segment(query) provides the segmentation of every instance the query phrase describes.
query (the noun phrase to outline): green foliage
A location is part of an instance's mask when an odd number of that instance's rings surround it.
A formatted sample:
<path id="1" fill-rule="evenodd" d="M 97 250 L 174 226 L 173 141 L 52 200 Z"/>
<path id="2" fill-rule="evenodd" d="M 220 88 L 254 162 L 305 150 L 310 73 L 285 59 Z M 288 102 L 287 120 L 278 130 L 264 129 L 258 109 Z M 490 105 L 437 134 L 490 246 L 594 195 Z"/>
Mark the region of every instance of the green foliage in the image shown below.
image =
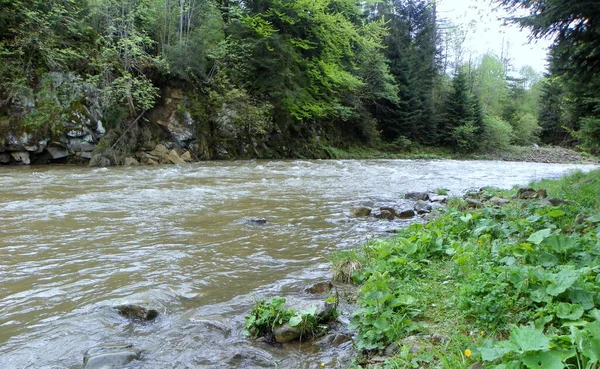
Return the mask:
<path id="1" fill-rule="evenodd" d="M 479 140 L 478 129 L 472 122 L 468 122 L 468 123 L 457 127 L 452 130 L 451 136 L 457 151 L 468 153 L 478 150 L 480 144 Z"/>
<path id="2" fill-rule="evenodd" d="M 493 147 L 502 150 L 507 149 L 510 145 L 513 138 L 513 130 L 512 126 L 499 117 L 495 116 L 488 116 L 484 121 L 484 126 L 482 138 L 482 147 Z"/>
<path id="3" fill-rule="evenodd" d="M 577 134 L 577 135 L 581 140 L 581 146 L 587 151 L 594 153 L 600 153 L 600 117 L 585 117 L 580 120 L 580 125 L 581 127 Z"/>
<path id="4" fill-rule="evenodd" d="M 294 311 L 285 308 L 286 299 L 281 297 L 275 297 L 270 300 L 257 300 L 249 314 L 245 319 L 246 323 L 245 327 L 248 334 L 254 337 L 259 337 L 271 334 L 274 328 L 287 322 L 295 315 Z"/>
<path id="5" fill-rule="evenodd" d="M 358 348 L 365 350 L 380 349 L 399 341 L 416 330 L 427 330 L 430 323 L 432 330 L 450 332 L 450 340 L 473 346 L 473 360 L 485 361 L 495 368 L 596 368 L 600 364 L 598 332 L 600 325 L 600 281 L 598 277 L 600 221 L 600 200 L 596 194 L 600 182 L 600 170 L 588 174 L 576 173 L 562 180 L 544 181 L 533 186 L 544 186 L 550 195 L 568 200 L 571 204 L 558 207 L 540 204 L 535 200 L 518 202 L 505 206 L 464 212 L 452 207 L 459 204 L 450 203 L 446 213 L 426 225 L 413 225 L 391 240 L 371 242 L 364 246 L 365 267 L 358 277 L 361 282 L 360 308 L 353 319 L 353 325 L 359 329 Z M 412 356 L 402 350 L 392 362 L 414 365 L 429 363 L 450 368 L 469 367 L 469 355 L 459 355 L 453 343 L 434 350 L 434 354 L 418 353 Z M 489 190 L 490 195 L 510 196 L 507 192 Z M 482 333 L 480 338 L 473 336 L 473 331 Z M 492 333 L 486 339 L 485 332 Z"/>
<path id="6" fill-rule="evenodd" d="M 518 145 L 526 145 L 531 144 L 536 142 L 539 133 L 541 129 L 537 123 L 537 118 L 531 114 L 526 113 L 524 114 L 519 114 L 513 117 L 513 118 L 510 122 L 512 126 L 513 136 L 513 142 Z"/>
<path id="7" fill-rule="evenodd" d="M 245 323 L 246 334 L 256 338 L 265 336 L 272 337 L 275 328 L 287 323 L 291 327 L 297 327 L 300 332 L 300 339 L 311 339 L 328 329 L 325 324 L 330 317 L 325 317 L 319 316 L 318 308 L 314 305 L 302 311 L 297 311 L 285 308 L 286 299 L 281 297 L 274 297 L 269 300 L 257 300 L 249 314 L 245 317 L 246 325 Z M 334 318 L 337 317 L 337 312 L 334 312 Z"/>

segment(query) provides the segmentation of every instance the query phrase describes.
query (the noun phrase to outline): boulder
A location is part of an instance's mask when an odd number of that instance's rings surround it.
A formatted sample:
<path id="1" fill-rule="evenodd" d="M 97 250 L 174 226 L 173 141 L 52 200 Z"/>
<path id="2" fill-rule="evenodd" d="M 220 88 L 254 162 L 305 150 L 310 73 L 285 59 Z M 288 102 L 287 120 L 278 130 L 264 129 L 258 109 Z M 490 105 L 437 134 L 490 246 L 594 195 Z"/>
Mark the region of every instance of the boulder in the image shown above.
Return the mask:
<path id="1" fill-rule="evenodd" d="M 406 209 L 408 210 L 403 210 L 396 213 L 396 216 L 401 219 L 409 219 L 414 217 L 415 215 L 415 211 L 411 209 Z"/>
<path id="2" fill-rule="evenodd" d="M 80 152 L 84 151 L 89 152 L 94 151 L 94 150 L 96 146 L 92 143 L 83 140 L 78 138 L 73 138 L 69 140 L 69 147 L 71 151 L 76 152 Z"/>
<path id="3" fill-rule="evenodd" d="M 113 345 L 104 345 L 88 349 L 84 354 L 83 365 L 83 369 L 119 369 L 135 360 L 140 360 L 141 358 L 142 351 L 130 345 L 122 344 L 115 344 Z"/>
<path id="4" fill-rule="evenodd" d="M 171 150 L 167 156 L 167 161 L 173 164 L 185 164 L 185 162 L 184 160 L 180 158 L 179 154 L 174 150 Z"/>
<path id="5" fill-rule="evenodd" d="M 494 197 L 490 199 L 489 202 L 495 205 L 499 205 L 500 206 L 505 205 L 510 203 L 511 202 L 507 199 L 502 198 L 498 197 Z"/>
<path id="6" fill-rule="evenodd" d="M 192 157 L 189 151 L 187 151 L 180 155 L 180 157 L 181 159 L 186 162 L 190 162 L 192 161 Z"/>
<path id="7" fill-rule="evenodd" d="M 448 196 L 443 195 L 431 194 L 432 193 L 428 194 L 428 199 L 431 203 L 432 202 L 446 203 L 448 199 Z"/>
<path id="8" fill-rule="evenodd" d="M 336 304 L 321 300 L 307 300 L 296 298 L 288 298 L 286 301 L 286 308 L 293 310 L 297 312 L 301 312 L 306 311 L 316 306 L 316 316 L 320 322 L 325 323 L 332 320 L 336 314 Z"/>
<path id="9" fill-rule="evenodd" d="M 517 198 L 520 199 L 534 199 L 536 196 L 536 190 L 532 189 L 534 188 L 527 187 L 525 188 L 520 188 L 517 193 Z"/>
<path id="10" fill-rule="evenodd" d="M 572 203 L 570 201 L 559 199 L 557 198 L 549 197 L 546 199 L 552 206 L 569 205 Z"/>
<path id="11" fill-rule="evenodd" d="M 126 159 L 125 157 L 124 164 L 126 166 L 139 166 L 140 164 L 136 159 L 131 157 L 127 157 Z"/>
<path id="12" fill-rule="evenodd" d="M 131 320 L 140 321 L 151 321 L 155 319 L 159 316 L 159 312 L 156 310 L 147 308 L 139 305 L 132 304 L 123 305 L 117 306 L 114 309 L 118 311 L 119 315 Z"/>
<path id="13" fill-rule="evenodd" d="M 7 153 L 0 153 L 0 164 L 9 164 L 11 160 L 11 155 Z"/>
<path id="14" fill-rule="evenodd" d="M 483 208 L 484 206 L 485 205 L 481 202 L 477 200 L 470 198 L 468 198 L 468 197 L 464 199 L 468 206 L 472 208 Z"/>
<path id="15" fill-rule="evenodd" d="M 395 218 L 396 216 L 396 211 L 393 207 L 389 206 L 382 206 L 381 208 L 380 206 L 380 211 L 387 211 L 394 215 Z"/>
<path id="16" fill-rule="evenodd" d="M 312 286 L 306 288 L 305 291 L 306 292 L 313 294 L 319 294 L 326 293 L 332 290 L 334 287 L 333 283 L 330 281 L 324 281 L 313 284 Z"/>
<path id="17" fill-rule="evenodd" d="M 380 219 L 385 219 L 389 221 L 391 221 L 395 218 L 394 214 L 387 210 L 383 210 L 376 214 L 375 213 L 375 218 Z"/>
<path id="18" fill-rule="evenodd" d="M 12 152 L 11 155 L 16 162 L 27 165 L 31 164 L 29 152 L 25 151 L 21 151 L 17 152 Z"/>
<path id="19" fill-rule="evenodd" d="M 49 144 L 46 148 L 46 150 L 51 156 L 54 160 L 68 157 L 69 153 L 66 147 L 65 147 L 60 144 L 54 142 Z"/>
<path id="20" fill-rule="evenodd" d="M 432 211 L 432 207 L 431 204 L 427 203 L 426 201 L 420 200 L 414 204 L 414 211 L 420 214 L 430 213 Z"/>
<path id="21" fill-rule="evenodd" d="M 283 324 L 274 328 L 273 333 L 275 340 L 280 343 L 285 343 L 293 341 L 301 337 L 301 331 L 299 327 L 292 327 L 287 323 Z"/>
<path id="22" fill-rule="evenodd" d="M 159 160 L 165 159 L 168 155 L 169 154 L 169 150 L 163 145 L 161 144 L 157 144 L 153 150 L 149 152 L 149 154 Z"/>
<path id="23" fill-rule="evenodd" d="M 364 207 L 353 207 L 349 209 L 349 212 L 352 217 L 365 217 L 370 215 L 372 211 L 370 208 Z"/>
<path id="24" fill-rule="evenodd" d="M 428 201 L 429 199 L 429 194 L 426 192 L 410 192 L 405 194 L 404 198 L 409 200 L 418 201 Z"/>

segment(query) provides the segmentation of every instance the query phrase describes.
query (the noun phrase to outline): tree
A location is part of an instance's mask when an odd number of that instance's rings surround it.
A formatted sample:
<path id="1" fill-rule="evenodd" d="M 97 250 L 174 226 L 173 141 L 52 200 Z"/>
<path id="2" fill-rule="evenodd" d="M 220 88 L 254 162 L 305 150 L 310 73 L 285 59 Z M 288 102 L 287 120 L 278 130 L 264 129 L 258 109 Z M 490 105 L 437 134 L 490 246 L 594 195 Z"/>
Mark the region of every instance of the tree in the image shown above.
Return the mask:
<path id="1" fill-rule="evenodd" d="M 501 5 L 511 10 L 516 11 L 520 9 L 526 10 L 530 14 L 523 16 L 513 16 L 511 19 L 523 26 L 531 29 L 533 37 L 539 38 L 546 37 L 554 37 L 556 46 L 558 51 L 557 56 L 569 65 L 569 73 L 576 75 L 595 75 L 600 73 L 600 2 L 593 0 L 539 0 L 535 1 L 511 0 L 495 0 Z"/>

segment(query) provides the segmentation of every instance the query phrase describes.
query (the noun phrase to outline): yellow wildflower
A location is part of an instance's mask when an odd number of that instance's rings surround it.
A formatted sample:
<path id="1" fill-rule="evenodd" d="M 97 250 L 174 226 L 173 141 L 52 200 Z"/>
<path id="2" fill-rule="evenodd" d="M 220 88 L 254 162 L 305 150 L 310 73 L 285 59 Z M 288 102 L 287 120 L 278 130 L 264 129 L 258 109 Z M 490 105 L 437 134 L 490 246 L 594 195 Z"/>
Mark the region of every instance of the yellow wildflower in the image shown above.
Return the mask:
<path id="1" fill-rule="evenodd" d="M 464 354 L 466 357 L 470 357 L 472 355 L 472 351 L 470 349 L 466 349 L 464 352 Z"/>

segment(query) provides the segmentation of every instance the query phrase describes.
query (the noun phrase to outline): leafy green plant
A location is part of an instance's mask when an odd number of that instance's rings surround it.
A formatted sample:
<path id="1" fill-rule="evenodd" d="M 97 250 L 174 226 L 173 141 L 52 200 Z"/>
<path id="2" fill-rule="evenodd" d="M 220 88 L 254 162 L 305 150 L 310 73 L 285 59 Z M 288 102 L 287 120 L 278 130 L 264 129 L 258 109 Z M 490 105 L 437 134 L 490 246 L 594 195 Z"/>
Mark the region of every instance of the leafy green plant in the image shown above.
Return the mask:
<path id="1" fill-rule="evenodd" d="M 270 334 L 276 326 L 281 325 L 289 321 L 295 314 L 292 310 L 288 310 L 285 306 L 286 299 L 281 297 L 274 297 L 269 300 L 257 300 L 249 315 L 245 317 L 246 324 L 245 326 L 247 334 L 253 337 L 258 337 Z"/>

